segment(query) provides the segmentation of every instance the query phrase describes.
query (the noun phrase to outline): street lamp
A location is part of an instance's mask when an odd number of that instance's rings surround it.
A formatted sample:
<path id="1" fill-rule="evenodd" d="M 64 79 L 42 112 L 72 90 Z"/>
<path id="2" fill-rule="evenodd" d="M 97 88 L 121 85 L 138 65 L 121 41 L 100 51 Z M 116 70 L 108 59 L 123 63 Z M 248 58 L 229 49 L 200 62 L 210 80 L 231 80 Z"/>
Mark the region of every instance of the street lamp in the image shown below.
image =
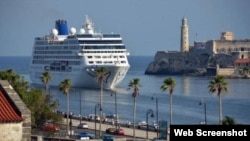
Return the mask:
<path id="1" fill-rule="evenodd" d="M 96 119 L 97 121 L 96 114 L 96 110 L 99 106 L 99 111 L 103 110 L 102 109 L 100 104 L 99 103 L 95 105 L 95 118 L 94 116 L 95 124 L 95 138 L 96 136 Z M 100 118 L 100 120 L 101 120 L 101 119 Z"/>
<path id="2" fill-rule="evenodd" d="M 113 92 L 112 90 L 111 95 L 112 97 L 114 93 L 115 97 L 115 118 L 114 116 L 115 120 L 115 129 L 117 129 L 118 116 L 117 111 L 117 96 L 116 92 Z"/>
<path id="3" fill-rule="evenodd" d="M 154 117 L 154 114 L 152 109 L 148 109 L 146 113 L 146 120 L 147 128 L 146 135 L 146 139 L 148 139 L 148 132 L 149 128 L 148 123 L 148 115 L 150 114 L 151 117 Z"/>
<path id="4" fill-rule="evenodd" d="M 203 100 L 200 100 L 199 105 L 204 105 L 204 111 L 205 121 L 204 121 L 206 126 L 207 122 L 207 118 L 206 111 L 206 104 L 205 99 L 201 99 Z"/>
<path id="5" fill-rule="evenodd" d="M 158 139 L 159 133 L 159 128 L 158 130 L 159 126 L 158 115 L 158 98 L 156 94 L 153 94 L 153 97 L 152 95 L 151 100 L 154 100 L 155 98 L 156 104 L 156 120 L 157 124 L 156 127 L 157 137 Z"/>

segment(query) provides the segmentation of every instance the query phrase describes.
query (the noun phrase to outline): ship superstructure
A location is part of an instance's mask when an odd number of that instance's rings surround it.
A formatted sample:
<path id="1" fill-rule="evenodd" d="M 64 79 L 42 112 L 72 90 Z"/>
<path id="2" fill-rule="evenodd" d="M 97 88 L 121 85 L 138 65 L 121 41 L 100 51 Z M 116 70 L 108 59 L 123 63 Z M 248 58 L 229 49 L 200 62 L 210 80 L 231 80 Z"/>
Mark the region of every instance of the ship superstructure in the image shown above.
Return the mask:
<path id="1" fill-rule="evenodd" d="M 108 71 L 103 84 L 105 89 L 109 89 L 117 87 L 126 75 L 130 67 L 127 57 L 129 54 L 123 42 L 121 35 L 112 33 L 108 34 L 99 33 L 95 32 L 93 24 L 91 20 L 86 15 L 86 19 L 85 23 L 77 34 L 75 27 L 68 30 L 67 21 L 63 20 L 57 20 L 54 29 L 52 29 L 51 34 L 40 37 L 35 38 L 30 69 L 30 78 L 33 84 L 43 84 L 40 78 L 42 74 L 46 71 L 50 72 L 52 78 L 49 82 L 49 86 L 58 86 L 60 82 L 67 78 L 71 79 L 73 87 L 94 88 L 99 88 L 100 84 L 97 83 L 96 78 L 96 72 L 95 70 L 99 67 L 105 67 Z"/>

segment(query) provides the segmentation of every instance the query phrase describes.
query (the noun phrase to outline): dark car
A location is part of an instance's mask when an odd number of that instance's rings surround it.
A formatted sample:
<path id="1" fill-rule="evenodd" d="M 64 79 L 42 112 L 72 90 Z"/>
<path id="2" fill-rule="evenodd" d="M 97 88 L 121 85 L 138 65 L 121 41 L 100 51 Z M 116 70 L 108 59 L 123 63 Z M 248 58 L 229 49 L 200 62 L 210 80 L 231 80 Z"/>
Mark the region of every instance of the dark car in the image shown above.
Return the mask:
<path id="1" fill-rule="evenodd" d="M 115 128 L 114 127 L 110 127 L 106 129 L 106 133 L 111 134 L 115 134 Z"/>
<path id="2" fill-rule="evenodd" d="M 82 140 L 95 139 L 95 135 L 91 133 L 87 132 L 82 132 L 78 134 L 77 133 L 76 138 Z"/>
<path id="3" fill-rule="evenodd" d="M 110 127 L 106 129 L 106 133 L 109 134 L 122 135 L 126 134 L 125 133 L 123 129 L 121 128 L 115 129 L 114 127 Z"/>
<path id="4" fill-rule="evenodd" d="M 101 139 L 104 141 L 114 141 L 114 137 L 111 135 L 102 135 Z"/>

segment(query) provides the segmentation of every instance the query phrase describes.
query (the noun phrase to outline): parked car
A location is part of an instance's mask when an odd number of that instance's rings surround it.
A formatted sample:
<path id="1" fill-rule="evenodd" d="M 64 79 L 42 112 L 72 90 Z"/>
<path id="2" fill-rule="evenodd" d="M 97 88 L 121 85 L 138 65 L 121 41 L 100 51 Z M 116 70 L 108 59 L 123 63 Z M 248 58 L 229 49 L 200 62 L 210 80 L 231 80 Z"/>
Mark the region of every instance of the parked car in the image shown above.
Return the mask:
<path id="1" fill-rule="evenodd" d="M 150 125 L 155 131 L 159 130 L 159 125 L 155 122 L 153 122 L 152 125 Z"/>
<path id="2" fill-rule="evenodd" d="M 98 115 L 90 114 L 87 116 L 87 119 L 90 121 L 96 121 L 94 120 L 99 121 L 100 121 L 100 117 Z"/>
<path id="3" fill-rule="evenodd" d="M 106 129 L 106 133 L 111 134 L 115 134 L 115 128 L 114 127 L 110 127 Z"/>
<path id="4" fill-rule="evenodd" d="M 121 128 L 120 128 L 116 130 L 115 134 L 118 135 L 125 135 L 125 131 Z"/>
<path id="5" fill-rule="evenodd" d="M 125 133 L 125 131 L 121 128 L 115 129 L 114 127 L 110 127 L 106 129 L 106 133 L 109 134 L 120 135 L 124 135 Z"/>
<path id="6" fill-rule="evenodd" d="M 138 122 L 138 125 L 137 126 L 139 129 L 144 126 L 145 128 L 147 125 L 146 121 L 142 121 Z"/>
<path id="7" fill-rule="evenodd" d="M 91 133 L 87 132 L 82 132 L 76 135 L 77 140 L 78 139 L 83 140 L 95 139 L 95 135 Z"/>
<path id="8" fill-rule="evenodd" d="M 88 129 L 88 124 L 86 123 L 81 123 L 79 124 L 78 124 L 77 128 L 80 129 Z"/>
<path id="9" fill-rule="evenodd" d="M 45 124 L 41 126 L 41 130 L 46 131 L 59 131 L 60 129 L 61 128 L 57 125 L 53 123 L 45 123 Z"/>

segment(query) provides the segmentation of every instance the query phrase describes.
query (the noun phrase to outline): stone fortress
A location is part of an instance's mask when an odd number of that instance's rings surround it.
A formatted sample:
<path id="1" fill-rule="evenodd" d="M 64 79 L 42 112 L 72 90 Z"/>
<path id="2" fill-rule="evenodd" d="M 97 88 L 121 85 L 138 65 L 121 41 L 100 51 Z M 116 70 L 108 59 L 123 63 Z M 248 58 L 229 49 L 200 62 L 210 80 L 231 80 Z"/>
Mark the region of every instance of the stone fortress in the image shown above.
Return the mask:
<path id="1" fill-rule="evenodd" d="M 157 51 L 153 61 L 149 63 L 149 64 L 145 71 L 145 74 L 150 75 L 185 75 L 208 76 L 222 75 L 228 77 L 245 78 L 250 76 L 250 39 L 244 39 L 238 40 L 234 39 L 233 32 L 221 32 L 221 38 L 216 40 L 209 40 L 201 42 L 197 41 L 194 41 L 194 45 L 192 46 L 189 45 L 189 35 L 187 18 L 185 16 L 182 20 L 181 30 L 180 45 L 180 51 Z"/>

